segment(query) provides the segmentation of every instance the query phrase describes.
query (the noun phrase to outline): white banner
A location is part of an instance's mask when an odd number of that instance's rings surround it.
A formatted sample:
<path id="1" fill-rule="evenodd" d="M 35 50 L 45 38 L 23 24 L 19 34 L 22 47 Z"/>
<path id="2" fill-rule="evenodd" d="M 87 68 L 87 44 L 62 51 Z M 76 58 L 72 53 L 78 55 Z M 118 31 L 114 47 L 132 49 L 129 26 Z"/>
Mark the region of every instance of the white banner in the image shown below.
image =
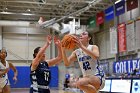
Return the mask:
<path id="1" fill-rule="evenodd" d="M 99 91 L 110 92 L 111 84 L 111 80 L 105 80 L 105 84 L 104 88 Z"/>
<path id="2" fill-rule="evenodd" d="M 127 51 L 134 51 L 135 49 L 135 34 L 134 25 L 134 21 L 132 21 L 132 22 L 127 24 L 126 29 L 126 35 L 127 47 Z"/>
<path id="3" fill-rule="evenodd" d="M 112 80 L 111 93 L 115 93 L 113 92 L 118 93 L 130 93 L 131 85 L 131 80 Z M 134 93 L 133 91 L 132 93 Z"/>
<path id="4" fill-rule="evenodd" d="M 132 88 L 132 92 L 130 93 L 140 93 L 140 80 L 139 79 L 135 80 L 137 79 L 133 79 Z"/>
<path id="5" fill-rule="evenodd" d="M 110 50 L 111 54 L 116 54 L 117 52 L 117 31 L 115 27 L 111 27 L 110 30 Z"/>

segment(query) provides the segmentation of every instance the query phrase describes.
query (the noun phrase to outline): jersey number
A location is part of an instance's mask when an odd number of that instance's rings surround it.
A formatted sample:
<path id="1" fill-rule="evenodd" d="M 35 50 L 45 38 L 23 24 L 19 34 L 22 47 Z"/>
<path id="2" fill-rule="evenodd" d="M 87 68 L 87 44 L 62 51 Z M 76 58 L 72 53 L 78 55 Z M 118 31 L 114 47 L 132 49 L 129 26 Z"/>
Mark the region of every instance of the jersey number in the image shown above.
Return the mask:
<path id="1" fill-rule="evenodd" d="M 48 72 L 44 72 L 44 76 L 46 81 L 48 81 L 49 72 L 48 74 Z"/>
<path id="2" fill-rule="evenodd" d="M 88 62 L 84 62 L 83 65 L 83 69 L 87 70 L 91 69 L 89 62 L 87 61 Z"/>

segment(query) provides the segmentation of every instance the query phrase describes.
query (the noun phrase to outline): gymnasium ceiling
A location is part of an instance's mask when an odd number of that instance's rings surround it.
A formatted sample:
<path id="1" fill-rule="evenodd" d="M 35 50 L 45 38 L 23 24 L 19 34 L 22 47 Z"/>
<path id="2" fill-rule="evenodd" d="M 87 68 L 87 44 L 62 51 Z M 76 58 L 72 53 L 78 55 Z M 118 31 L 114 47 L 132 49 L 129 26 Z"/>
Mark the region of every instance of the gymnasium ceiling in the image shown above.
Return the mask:
<path id="1" fill-rule="evenodd" d="M 112 5 L 116 0 L 0 0 L 0 19 L 3 20 L 11 20 L 34 21 L 38 21 L 39 17 L 41 16 L 45 18 L 45 20 L 48 20 L 54 18 L 59 19 L 63 17 L 63 16 L 69 16 L 67 15 L 73 16 L 77 18 L 81 17 L 80 18 L 82 23 L 85 24 L 86 24 L 88 18 L 89 18 L 94 15 L 98 12 L 103 10 Z M 64 21 L 69 20 L 67 17 L 64 19 L 66 20 Z"/>

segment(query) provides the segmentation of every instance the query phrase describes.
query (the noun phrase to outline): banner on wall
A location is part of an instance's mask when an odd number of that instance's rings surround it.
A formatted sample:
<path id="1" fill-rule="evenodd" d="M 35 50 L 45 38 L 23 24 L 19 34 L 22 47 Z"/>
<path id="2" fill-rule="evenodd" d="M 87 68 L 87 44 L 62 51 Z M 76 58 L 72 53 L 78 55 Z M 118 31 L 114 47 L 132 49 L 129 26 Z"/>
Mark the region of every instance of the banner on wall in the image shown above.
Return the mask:
<path id="1" fill-rule="evenodd" d="M 125 1 L 127 2 L 127 11 L 129 11 L 138 7 L 138 0 L 129 0 Z"/>
<path id="2" fill-rule="evenodd" d="M 140 59 L 134 59 L 132 60 L 126 60 L 115 62 L 113 64 L 113 72 L 116 73 L 132 73 L 135 68 L 136 68 L 140 69 Z"/>
<path id="3" fill-rule="evenodd" d="M 115 4 L 115 8 L 116 16 L 118 16 L 124 13 L 125 13 L 125 1 L 123 0 Z"/>
<path id="4" fill-rule="evenodd" d="M 96 27 L 96 17 L 94 16 L 90 18 L 89 17 L 88 24 L 88 28 L 92 28 Z"/>
<path id="5" fill-rule="evenodd" d="M 133 79 L 132 88 L 132 89 L 131 93 L 140 93 L 140 80 L 138 79 Z"/>
<path id="6" fill-rule="evenodd" d="M 117 52 L 117 29 L 114 27 L 110 27 L 110 50 L 111 54 L 116 54 Z"/>
<path id="7" fill-rule="evenodd" d="M 112 6 L 108 8 L 105 10 L 105 20 L 107 21 L 111 21 L 109 20 L 114 19 L 114 7 Z"/>
<path id="8" fill-rule="evenodd" d="M 126 50 L 126 27 L 125 23 L 120 23 L 122 24 L 118 24 L 118 42 L 119 48 L 119 52 L 125 52 Z"/>
<path id="9" fill-rule="evenodd" d="M 134 24 L 134 20 L 131 20 L 127 23 L 126 28 L 126 35 L 127 47 L 127 51 L 134 51 L 135 49 L 135 37 Z M 130 44 L 130 42 L 131 42 L 131 43 Z"/>
<path id="10" fill-rule="evenodd" d="M 96 18 L 96 23 L 99 25 L 103 23 L 104 21 L 104 12 L 102 10 L 101 12 L 97 13 Z"/>

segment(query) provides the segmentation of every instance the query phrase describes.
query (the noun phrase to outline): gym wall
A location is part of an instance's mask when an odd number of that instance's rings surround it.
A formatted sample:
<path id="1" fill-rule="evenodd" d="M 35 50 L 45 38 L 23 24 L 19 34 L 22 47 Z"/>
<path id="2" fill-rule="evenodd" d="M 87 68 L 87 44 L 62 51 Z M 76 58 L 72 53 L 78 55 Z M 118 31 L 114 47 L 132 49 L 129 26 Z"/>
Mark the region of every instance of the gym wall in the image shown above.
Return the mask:
<path id="1" fill-rule="evenodd" d="M 13 78 L 14 74 L 12 70 L 10 70 L 8 74 L 10 82 L 11 87 L 14 88 L 29 88 L 31 84 L 30 81 L 30 67 L 28 66 L 16 66 L 16 67 L 18 71 L 18 78 L 17 76 L 18 80 L 17 83 L 14 82 L 12 76 Z M 50 67 L 51 71 L 51 76 L 52 78 L 49 86 L 52 87 L 58 87 L 59 77 L 58 66 L 52 66 L 54 67 Z"/>

